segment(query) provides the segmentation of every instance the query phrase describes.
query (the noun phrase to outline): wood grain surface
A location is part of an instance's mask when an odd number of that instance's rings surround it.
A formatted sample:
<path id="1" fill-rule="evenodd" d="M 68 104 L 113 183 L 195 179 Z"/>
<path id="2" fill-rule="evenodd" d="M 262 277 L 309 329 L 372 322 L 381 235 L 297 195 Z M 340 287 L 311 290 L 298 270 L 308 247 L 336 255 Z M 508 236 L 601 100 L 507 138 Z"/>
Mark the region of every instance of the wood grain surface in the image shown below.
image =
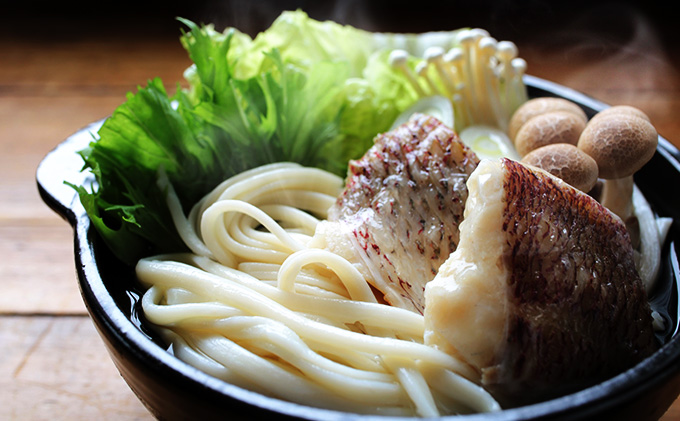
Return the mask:
<path id="1" fill-rule="evenodd" d="M 83 11 L 83 5 L 66 2 L 67 7 L 49 9 L 46 1 L 41 14 L 27 8 L 16 7 L 0 21 L 0 246 L 0 419 L 21 420 L 63 419 L 140 420 L 152 418 L 115 370 L 86 312 L 77 285 L 73 252 L 73 230 L 41 201 L 36 188 L 35 171 L 42 158 L 62 140 L 88 123 L 108 116 L 127 94 L 157 75 L 171 86 L 182 81 L 182 73 L 190 62 L 178 41 L 180 26 L 173 16 L 179 15 L 200 20 L 242 25 L 255 32 L 268 24 L 278 11 L 263 12 L 243 2 L 231 2 L 231 8 L 209 8 L 210 2 L 200 2 L 193 8 L 172 3 L 160 14 L 160 4 L 123 2 L 120 10 L 110 13 Z M 318 18 L 332 17 L 371 29 L 415 31 L 485 25 L 495 37 L 514 40 L 529 65 L 528 73 L 572 87 L 606 103 L 635 105 L 647 113 L 661 134 L 680 147 L 680 79 L 677 41 L 657 11 L 630 6 L 627 13 L 620 16 L 619 26 L 603 25 L 594 12 L 572 16 L 568 21 L 554 19 L 555 13 L 523 12 L 530 18 L 512 25 L 489 12 L 486 20 L 468 10 L 452 13 L 450 19 L 422 17 L 408 21 L 405 13 L 386 23 L 376 18 L 376 11 L 361 13 L 351 10 L 351 1 L 318 11 Z M 680 401 L 674 403 L 662 420 L 680 420 Z"/>

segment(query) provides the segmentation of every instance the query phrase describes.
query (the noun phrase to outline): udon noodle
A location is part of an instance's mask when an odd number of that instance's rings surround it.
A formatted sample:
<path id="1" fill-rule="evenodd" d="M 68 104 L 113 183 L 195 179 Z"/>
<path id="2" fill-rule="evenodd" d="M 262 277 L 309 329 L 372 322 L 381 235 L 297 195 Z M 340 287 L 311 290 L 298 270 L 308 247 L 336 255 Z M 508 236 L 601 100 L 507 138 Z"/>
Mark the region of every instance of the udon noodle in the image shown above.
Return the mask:
<path id="1" fill-rule="evenodd" d="M 177 357 L 213 376 L 235 385 L 270 396 L 306 405 L 359 413 L 426 416 L 500 410 L 499 404 L 483 389 L 467 379 L 474 376 L 470 368 L 445 352 L 423 344 L 424 326 L 423 317 L 413 312 L 380 303 L 371 288 L 350 262 L 321 248 L 314 235 L 317 223 L 322 220 L 342 189 L 343 179 L 324 171 L 288 163 L 280 163 L 257 168 L 227 180 L 196 204 L 186 217 L 167 180 L 161 177 L 160 186 L 169 191 L 168 202 L 176 225 L 191 253 L 157 256 L 141 260 L 137 267 L 138 278 L 147 290 L 142 299 L 143 314 L 158 330 Z"/>

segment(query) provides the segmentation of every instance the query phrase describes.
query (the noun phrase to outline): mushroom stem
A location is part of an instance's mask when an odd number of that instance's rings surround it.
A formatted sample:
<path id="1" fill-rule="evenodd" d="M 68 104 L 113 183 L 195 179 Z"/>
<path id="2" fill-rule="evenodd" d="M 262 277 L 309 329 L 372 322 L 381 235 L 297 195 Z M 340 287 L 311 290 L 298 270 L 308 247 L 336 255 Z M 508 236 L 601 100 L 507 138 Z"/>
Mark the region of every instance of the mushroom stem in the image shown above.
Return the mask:
<path id="1" fill-rule="evenodd" d="M 431 47 L 426 50 L 425 54 L 425 58 L 426 62 L 434 66 L 434 70 L 435 69 L 449 96 L 452 96 L 456 91 L 455 82 L 452 80 L 444 67 L 443 59 L 444 53 L 444 49 L 437 47 Z"/>
<path id="2" fill-rule="evenodd" d="M 462 70 L 463 77 L 466 82 L 466 89 L 470 97 L 474 99 L 470 105 L 472 112 L 473 119 L 471 124 L 479 123 L 478 118 L 480 111 L 477 103 L 478 91 L 476 79 L 477 59 L 477 42 L 483 35 L 473 30 L 467 31 L 463 31 L 458 35 L 458 39 L 463 55 L 463 63 Z"/>
<path id="3" fill-rule="evenodd" d="M 415 71 L 417 75 L 425 81 L 430 91 L 430 95 L 445 95 L 445 93 L 440 90 L 435 84 L 428 74 L 428 64 L 425 60 L 416 66 Z"/>
<path id="4" fill-rule="evenodd" d="M 468 126 L 467 121 L 468 117 L 464 102 L 461 95 L 457 93 L 451 97 L 451 101 L 453 106 L 455 119 L 455 127 L 454 127 L 457 132 L 460 132 L 463 128 Z"/>
<path id="5" fill-rule="evenodd" d="M 426 96 L 421 86 L 418 82 L 416 76 L 412 70 L 408 65 L 408 52 L 401 50 L 395 50 L 391 52 L 389 59 L 391 65 L 401 70 L 404 75 L 412 86 L 419 97 L 423 97 Z"/>
<path id="6" fill-rule="evenodd" d="M 600 202 L 604 206 L 621 218 L 624 222 L 633 214 L 632 201 L 632 195 L 634 186 L 633 175 L 621 178 L 604 180 Z"/>
<path id="7" fill-rule="evenodd" d="M 515 44 L 510 41 L 502 41 L 498 43 L 498 48 L 497 56 L 500 62 L 500 68 L 501 76 L 505 82 L 503 97 L 507 99 L 511 97 L 513 87 L 510 82 L 513 77 L 514 70 L 511 62 L 517 57 L 518 50 Z"/>
<path id="8" fill-rule="evenodd" d="M 523 77 L 527 68 L 527 64 L 525 60 L 521 58 L 514 58 L 511 62 L 513 70 L 513 75 L 511 80 L 505 82 L 510 84 L 512 89 L 508 91 L 511 92 L 511 96 L 504 99 L 506 100 L 505 104 L 509 115 L 513 112 L 520 106 L 528 100 L 528 96 L 526 87 L 523 82 Z"/>
<path id="9" fill-rule="evenodd" d="M 496 76 L 492 64 L 492 59 L 496 52 L 498 43 L 493 37 L 482 37 L 478 42 L 477 54 L 478 56 L 477 81 L 477 87 L 479 95 L 478 101 L 481 113 L 481 123 L 502 128 L 500 120 L 500 96 L 499 91 L 495 90 L 493 85 L 496 80 Z"/>
<path id="10" fill-rule="evenodd" d="M 638 218 L 635 214 L 633 204 L 633 192 L 635 187 L 632 175 L 621 178 L 604 180 L 601 194 L 600 203 L 621 218 L 627 228 L 634 248 L 638 247 L 640 240 L 640 230 Z"/>
<path id="11" fill-rule="evenodd" d="M 473 124 L 473 110 L 470 108 L 473 103 L 469 87 L 469 81 L 465 79 L 464 66 L 464 54 L 461 48 L 454 48 L 448 51 L 444 59 L 449 65 L 449 70 L 454 77 L 454 85 L 461 105 L 460 113 L 462 118 L 459 120 L 461 124 L 460 127 L 467 127 Z"/>

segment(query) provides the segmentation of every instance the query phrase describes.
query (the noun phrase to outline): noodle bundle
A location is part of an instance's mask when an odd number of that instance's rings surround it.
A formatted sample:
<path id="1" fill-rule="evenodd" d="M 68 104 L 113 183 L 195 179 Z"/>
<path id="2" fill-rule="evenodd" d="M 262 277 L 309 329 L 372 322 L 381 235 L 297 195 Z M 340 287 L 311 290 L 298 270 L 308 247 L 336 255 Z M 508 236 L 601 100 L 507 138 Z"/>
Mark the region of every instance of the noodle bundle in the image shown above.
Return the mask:
<path id="1" fill-rule="evenodd" d="M 325 171 L 289 163 L 278 163 L 257 168 L 228 179 L 207 195 L 185 216 L 168 180 L 162 177 L 159 182 L 169 193 L 168 202 L 175 224 L 191 253 L 158 256 L 142 259 L 137 266 L 138 278 L 147 290 L 142 300 L 144 314 L 166 340 L 177 357 L 209 374 L 232 384 L 270 396 L 311 406 L 366 414 L 436 416 L 444 414 L 495 411 L 500 409 L 498 403 L 482 388 L 468 379 L 476 376 L 471 368 L 445 352 L 424 344 L 424 322 L 421 314 L 380 303 L 356 267 L 345 259 L 321 248 L 315 234 L 316 225 L 325 218 L 343 185 L 343 179 Z"/>

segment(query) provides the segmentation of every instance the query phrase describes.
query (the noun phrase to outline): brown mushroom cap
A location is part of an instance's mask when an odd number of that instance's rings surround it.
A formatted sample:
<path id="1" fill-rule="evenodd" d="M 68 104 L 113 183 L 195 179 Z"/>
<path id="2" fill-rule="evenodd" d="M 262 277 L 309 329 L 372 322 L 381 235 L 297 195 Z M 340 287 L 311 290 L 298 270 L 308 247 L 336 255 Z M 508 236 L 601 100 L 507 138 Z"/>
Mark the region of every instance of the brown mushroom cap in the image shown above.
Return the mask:
<path id="1" fill-rule="evenodd" d="M 540 114 L 528 120 L 520 129 L 516 135 L 515 142 L 515 146 L 520 156 L 524 156 L 531 151 L 545 145 L 560 143 L 565 143 L 576 145 L 582 132 L 586 125 L 585 121 L 571 112 L 561 111 L 552 111 L 546 113 Z"/>
<path id="2" fill-rule="evenodd" d="M 522 126 L 530 119 L 538 115 L 553 111 L 562 111 L 571 112 L 583 120 L 584 124 L 588 121 L 587 117 L 585 113 L 579 106 L 572 102 L 562 98 L 544 97 L 538 97 L 530 100 L 521 105 L 513 114 L 509 122 L 508 133 L 510 139 L 514 141 L 515 137 Z"/>
<path id="3" fill-rule="evenodd" d="M 653 157 L 658 141 L 658 135 L 653 125 L 648 121 L 636 116 L 613 113 L 607 116 L 591 120 L 586 126 L 578 142 L 578 147 L 592 157 L 598 163 L 600 177 L 606 179 L 616 179 L 631 176 Z"/>
<path id="4" fill-rule="evenodd" d="M 647 114 L 641 110 L 635 107 L 627 105 L 616 105 L 605 109 L 595 114 L 591 120 L 605 117 L 609 116 L 613 114 L 617 114 L 630 115 L 637 116 L 644 119 L 644 120 L 651 121 Z"/>
<path id="5" fill-rule="evenodd" d="M 595 186 L 598 178 L 598 166 L 594 159 L 574 145 L 570 144 L 559 143 L 544 146 L 532 151 L 522 158 L 521 162 L 527 164 L 540 168 L 561 179 L 575 188 L 587 193 Z"/>

